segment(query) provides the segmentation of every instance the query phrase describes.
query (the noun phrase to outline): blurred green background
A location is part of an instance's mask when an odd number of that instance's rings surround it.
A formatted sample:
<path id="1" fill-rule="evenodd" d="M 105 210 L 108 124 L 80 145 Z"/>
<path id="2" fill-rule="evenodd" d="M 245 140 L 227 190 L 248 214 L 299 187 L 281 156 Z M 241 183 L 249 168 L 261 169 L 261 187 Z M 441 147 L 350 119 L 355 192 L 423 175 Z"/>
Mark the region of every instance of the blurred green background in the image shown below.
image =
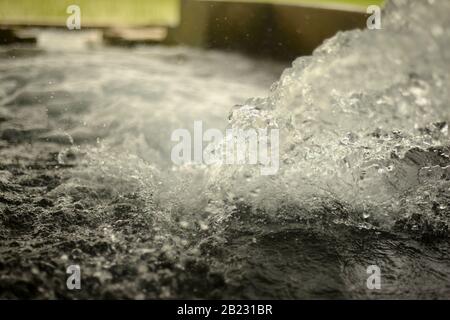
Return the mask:
<path id="1" fill-rule="evenodd" d="M 7 24 L 55 25 L 64 25 L 67 18 L 66 8 L 70 5 L 74 4 L 79 5 L 82 11 L 82 24 L 90 26 L 111 26 L 150 25 L 177 26 L 180 18 L 180 0 L 0 0 L 0 24 Z M 383 0 L 247 0 L 238 2 L 273 3 L 294 4 L 303 4 L 315 6 L 324 6 L 330 5 L 334 7 L 341 5 L 346 6 L 350 5 L 358 7 L 362 12 L 369 4 L 381 4 Z"/>

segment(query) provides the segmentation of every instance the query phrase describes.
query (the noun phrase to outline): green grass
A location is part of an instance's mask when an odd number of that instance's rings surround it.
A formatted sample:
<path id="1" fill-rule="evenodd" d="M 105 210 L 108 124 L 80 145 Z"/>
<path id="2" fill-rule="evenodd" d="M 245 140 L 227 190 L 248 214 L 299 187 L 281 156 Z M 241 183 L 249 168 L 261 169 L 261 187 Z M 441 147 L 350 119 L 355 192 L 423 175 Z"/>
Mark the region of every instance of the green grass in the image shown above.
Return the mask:
<path id="1" fill-rule="evenodd" d="M 37 24 L 48 24 L 65 26 L 65 22 L 68 16 L 65 9 L 72 4 L 80 5 L 81 11 L 82 26 L 119 26 L 160 25 L 168 25 L 172 26 L 177 24 L 179 20 L 179 0 L 0 0 L 0 24 L 4 23 Z M 348 4 L 361 6 L 362 11 L 367 6 L 371 4 L 381 4 L 383 0 L 240 0 L 251 2 L 309 4 L 313 5 L 322 4 Z"/>
<path id="2" fill-rule="evenodd" d="M 34 24 L 52 24 L 65 26 L 65 22 L 68 16 L 66 9 L 69 5 L 76 4 L 81 8 L 81 17 L 82 25 L 175 25 L 179 19 L 179 0 L 0 0 L 0 22 L 14 22 Z"/>

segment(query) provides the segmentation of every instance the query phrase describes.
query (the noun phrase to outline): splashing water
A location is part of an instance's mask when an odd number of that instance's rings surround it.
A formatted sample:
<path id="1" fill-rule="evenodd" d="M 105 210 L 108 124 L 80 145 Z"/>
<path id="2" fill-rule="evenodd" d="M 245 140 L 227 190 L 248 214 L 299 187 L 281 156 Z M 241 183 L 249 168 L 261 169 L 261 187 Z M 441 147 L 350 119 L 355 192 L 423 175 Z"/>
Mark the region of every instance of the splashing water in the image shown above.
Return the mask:
<path id="1" fill-rule="evenodd" d="M 69 259 L 88 264 L 88 273 L 102 283 L 101 289 L 92 285 L 89 296 L 162 297 L 329 298 L 358 297 L 440 297 L 449 293 L 450 247 L 448 243 L 448 227 L 450 223 L 450 146 L 448 137 L 450 72 L 450 3 L 446 1 L 418 1 L 394 0 L 389 2 L 383 16 L 383 30 L 342 32 L 328 40 L 309 57 L 299 57 L 271 88 L 268 97 L 251 99 L 231 110 L 228 125 L 234 128 L 256 128 L 269 126 L 280 129 L 280 170 L 275 176 L 262 176 L 255 166 L 173 166 L 170 160 L 170 133 L 177 128 L 191 128 L 194 120 L 203 120 L 208 128 L 226 127 L 226 110 L 246 97 L 264 94 L 260 86 L 270 83 L 273 72 L 261 71 L 262 66 L 237 56 L 172 48 L 137 49 L 129 59 L 122 50 L 104 50 L 38 53 L 33 51 L 21 53 L 27 57 L 2 65 L 1 106 L 46 105 L 51 130 L 35 130 L 36 141 L 49 141 L 69 145 L 57 154 L 58 165 L 71 167 L 61 183 L 45 194 L 60 211 L 75 210 L 75 226 Z M 365 288 L 366 267 L 375 263 L 386 273 L 383 290 L 377 294 Z M 223 60 L 235 67 L 216 70 L 210 68 Z M 96 236 L 110 249 L 98 255 Z M 224 98 L 223 92 L 233 92 Z"/>
<path id="2" fill-rule="evenodd" d="M 255 127 L 274 122 L 282 131 L 279 136 L 283 139 L 281 157 L 284 162 L 278 175 L 272 178 L 262 178 L 245 169 L 224 173 L 230 175 L 247 175 L 251 178 L 222 179 L 223 172 L 218 173 L 219 187 L 230 192 L 237 190 L 251 209 L 277 215 L 283 206 L 291 207 L 282 215 L 307 219 L 316 213 L 324 212 L 336 222 L 390 230 L 394 227 L 409 228 L 403 222 L 412 219 L 420 219 L 418 228 L 425 232 L 446 234 L 449 223 L 447 208 L 449 186 L 449 149 L 448 124 L 450 112 L 449 97 L 449 5 L 440 1 L 430 1 L 419 4 L 408 1 L 391 1 L 386 10 L 383 27 L 380 31 L 356 31 L 340 33 L 317 49 L 312 57 L 298 58 L 272 88 L 268 98 L 249 100 L 243 108 L 232 111 L 231 125 Z M 258 190 L 256 198 L 250 190 Z"/>

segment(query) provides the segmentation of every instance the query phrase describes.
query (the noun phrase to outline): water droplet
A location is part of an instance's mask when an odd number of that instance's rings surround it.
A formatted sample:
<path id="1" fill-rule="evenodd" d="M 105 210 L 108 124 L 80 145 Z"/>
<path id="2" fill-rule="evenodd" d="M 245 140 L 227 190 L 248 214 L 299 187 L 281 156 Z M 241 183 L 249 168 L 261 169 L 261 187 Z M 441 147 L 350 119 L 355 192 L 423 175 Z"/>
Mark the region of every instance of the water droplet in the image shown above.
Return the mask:
<path id="1" fill-rule="evenodd" d="M 182 228 L 187 228 L 189 227 L 189 223 L 186 221 L 180 221 L 179 224 Z"/>

